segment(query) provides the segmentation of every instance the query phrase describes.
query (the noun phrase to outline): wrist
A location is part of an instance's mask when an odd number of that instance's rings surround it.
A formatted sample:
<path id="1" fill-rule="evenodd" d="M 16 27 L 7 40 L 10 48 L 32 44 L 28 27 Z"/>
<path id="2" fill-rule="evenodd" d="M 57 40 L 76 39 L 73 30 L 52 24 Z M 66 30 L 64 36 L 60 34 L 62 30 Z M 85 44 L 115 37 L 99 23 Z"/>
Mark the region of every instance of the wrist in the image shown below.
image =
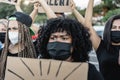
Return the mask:
<path id="1" fill-rule="evenodd" d="M 73 12 L 77 12 L 76 11 L 75 7 L 74 9 L 72 9 Z"/>
<path id="2" fill-rule="evenodd" d="M 38 8 L 34 8 L 34 10 L 38 10 Z"/>

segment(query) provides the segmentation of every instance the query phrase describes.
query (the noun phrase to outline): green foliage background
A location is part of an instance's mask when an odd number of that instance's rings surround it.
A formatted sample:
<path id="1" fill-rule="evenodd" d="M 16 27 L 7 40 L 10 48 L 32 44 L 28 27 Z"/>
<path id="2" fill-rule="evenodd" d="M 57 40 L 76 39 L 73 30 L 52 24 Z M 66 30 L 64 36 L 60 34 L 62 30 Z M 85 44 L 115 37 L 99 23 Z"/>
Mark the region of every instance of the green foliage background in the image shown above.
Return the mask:
<path id="1" fill-rule="evenodd" d="M 107 21 L 111 16 L 115 15 L 120 14 L 120 9 L 114 9 L 116 10 L 112 10 L 108 11 L 108 12 L 104 18 L 103 17 L 103 22 Z"/>

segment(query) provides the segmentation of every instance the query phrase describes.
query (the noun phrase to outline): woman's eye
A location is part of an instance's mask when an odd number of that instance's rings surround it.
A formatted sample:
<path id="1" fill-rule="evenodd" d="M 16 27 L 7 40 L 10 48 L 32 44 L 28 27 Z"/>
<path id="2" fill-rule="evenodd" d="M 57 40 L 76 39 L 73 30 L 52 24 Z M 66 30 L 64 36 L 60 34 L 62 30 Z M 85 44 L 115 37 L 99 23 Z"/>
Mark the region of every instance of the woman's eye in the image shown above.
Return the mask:
<path id="1" fill-rule="evenodd" d="M 61 38 L 64 40 L 67 40 L 69 38 L 63 38 L 65 37 Z"/>
<path id="2" fill-rule="evenodd" d="M 56 38 L 52 37 L 49 39 L 53 40 Z"/>

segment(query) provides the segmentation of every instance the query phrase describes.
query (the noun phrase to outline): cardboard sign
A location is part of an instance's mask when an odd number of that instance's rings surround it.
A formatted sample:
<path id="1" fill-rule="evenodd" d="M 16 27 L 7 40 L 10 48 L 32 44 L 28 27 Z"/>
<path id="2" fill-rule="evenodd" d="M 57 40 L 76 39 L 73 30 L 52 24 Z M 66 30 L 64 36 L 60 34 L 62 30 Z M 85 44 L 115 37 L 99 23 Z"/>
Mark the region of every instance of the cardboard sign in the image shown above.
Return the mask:
<path id="1" fill-rule="evenodd" d="M 45 0 L 49 6 L 50 6 L 53 11 L 58 13 L 71 12 L 70 1 L 71 0 Z M 38 13 L 44 13 L 44 10 L 41 6 L 38 11 L 40 12 Z"/>
<path id="2" fill-rule="evenodd" d="M 77 79 L 82 80 L 87 80 L 88 74 L 88 63 L 75 63 L 63 61 L 54 60 L 40 59 L 23 58 L 13 57 L 8 57 L 7 60 L 7 65 L 5 75 L 5 80 L 79 80 Z"/>
<path id="3" fill-rule="evenodd" d="M 71 0 L 45 0 L 46 2 L 51 8 L 54 12 L 62 13 L 65 12 L 71 12 L 70 1 Z M 9 4 L 16 5 L 18 1 L 19 0 L 0 0 L 0 2 L 8 3 Z M 41 13 L 45 13 L 44 9 L 40 6 L 38 12 Z M 26 1 L 30 1 L 32 0 L 28 0 Z M 26 0 L 24 0 L 24 1 L 25 1 Z"/>
<path id="4" fill-rule="evenodd" d="M 2 2 L 14 5 L 18 3 L 16 2 L 19 0 L 0 0 L 0 2 Z"/>

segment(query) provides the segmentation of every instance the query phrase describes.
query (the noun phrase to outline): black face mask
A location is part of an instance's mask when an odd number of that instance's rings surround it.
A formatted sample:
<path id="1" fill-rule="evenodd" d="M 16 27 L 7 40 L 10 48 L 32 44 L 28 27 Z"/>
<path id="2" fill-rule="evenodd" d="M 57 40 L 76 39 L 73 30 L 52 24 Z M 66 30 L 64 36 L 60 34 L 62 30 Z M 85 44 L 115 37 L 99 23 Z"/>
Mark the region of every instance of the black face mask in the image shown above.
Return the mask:
<path id="1" fill-rule="evenodd" d="M 3 44 L 5 40 L 5 37 L 6 33 L 0 33 L 0 40 Z"/>
<path id="2" fill-rule="evenodd" d="M 120 31 L 111 31 L 111 41 L 115 43 L 120 43 Z"/>
<path id="3" fill-rule="evenodd" d="M 70 53 L 71 49 L 71 44 L 69 43 L 55 42 L 50 42 L 49 44 L 48 42 L 47 49 L 48 51 L 50 56 L 52 59 L 61 60 L 65 60 L 71 56 L 71 51 Z"/>

